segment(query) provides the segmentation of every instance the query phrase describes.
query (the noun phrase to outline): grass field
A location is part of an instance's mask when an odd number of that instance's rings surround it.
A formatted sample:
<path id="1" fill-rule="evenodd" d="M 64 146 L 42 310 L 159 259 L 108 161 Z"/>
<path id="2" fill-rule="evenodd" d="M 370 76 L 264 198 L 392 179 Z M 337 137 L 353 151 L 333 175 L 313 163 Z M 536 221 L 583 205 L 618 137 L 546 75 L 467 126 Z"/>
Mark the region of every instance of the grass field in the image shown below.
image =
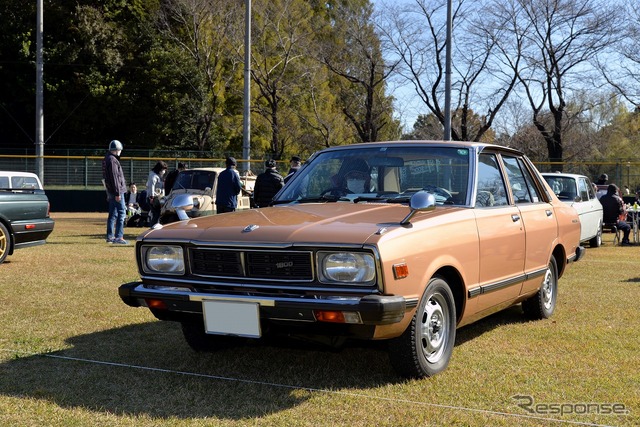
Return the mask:
<path id="1" fill-rule="evenodd" d="M 572 266 L 560 281 L 558 307 L 551 320 L 526 322 L 517 306 L 459 330 L 451 363 L 446 371 L 430 379 L 409 381 L 397 377 L 390 367 L 383 343 L 355 344 L 338 351 L 283 344 L 258 345 L 254 343 L 209 354 L 193 353 L 184 342 L 178 324 L 156 321 L 146 309 L 128 307 L 120 301 L 116 290 L 120 284 L 137 279 L 133 246 L 110 246 L 104 242 L 106 214 L 54 213 L 56 226 L 46 245 L 17 251 L 0 268 L 0 426 L 461 426 L 640 425 L 640 317 L 637 300 L 640 289 L 640 247 L 613 247 L 608 233 L 603 248 L 588 249 L 585 258 Z M 126 229 L 125 237 L 133 241 L 139 229 Z"/>

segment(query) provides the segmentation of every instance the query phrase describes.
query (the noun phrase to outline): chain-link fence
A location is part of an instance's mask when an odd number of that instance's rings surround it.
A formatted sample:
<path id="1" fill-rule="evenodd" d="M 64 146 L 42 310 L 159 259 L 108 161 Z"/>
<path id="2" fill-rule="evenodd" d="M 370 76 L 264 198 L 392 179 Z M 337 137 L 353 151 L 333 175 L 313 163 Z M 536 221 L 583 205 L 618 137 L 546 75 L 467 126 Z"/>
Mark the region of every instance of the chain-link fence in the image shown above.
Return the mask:
<path id="1" fill-rule="evenodd" d="M 52 154 L 44 156 L 44 188 L 66 187 L 101 188 L 103 153 L 92 151 L 81 155 L 77 150 L 72 154 L 71 150 L 64 153 Z M 140 188 L 145 186 L 149 172 L 159 159 L 165 161 L 171 170 L 175 168 L 178 162 L 184 162 L 188 168 L 209 167 L 224 167 L 226 155 L 217 157 L 205 157 L 199 152 L 183 152 L 139 151 L 132 153 L 131 150 L 127 153 L 132 155 L 121 157 L 121 163 L 128 183 L 136 182 Z M 627 185 L 632 193 L 640 190 L 640 161 L 620 161 L 605 162 L 568 162 L 562 163 L 534 162 L 541 172 L 550 172 L 561 170 L 566 173 L 573 173 L 585 175 L 594 181 L 602 174 L 608 174 L 608 183 L 614 183 L 623 188 Z M 0 153 L 0 170 L 36 172 L 36 156 L 25 154 L 8 154 Z M 241 173 L 248 168 L 256 175 L 264 171 L 264 158 L 254 158 L 249 162 L 242 160 L 238 155 L 238 169 Z M 289 171 L 289 161 L 277 161 L 277 168 L 283 175 Z"/>
<path id="2" fill-rule="evenodd" d="M 102 165 L 104 155 L 50 155 L 44 156 L 43 184 L 46 188 L 65 187 L 69 186 L 95 189 L 102 186 Z M 178 162 L 185 163 L 188 169 L 206 167 L 225 167 L 225 157 L 217 158 L 173 157 L 142 157 L 122 156 L 120 160 L 127 183 L 135 182 L 139 187 L 144 188 L 150 171 L 159 160 L 165 161 L 168 165 L 170 171 L 176 168 Z M 0 170 L 36 172 L 36 155 L 0 154 Z M 249 163 L 237 157 L 238 169 L 242 175 L 247 168 L 256 175 L 264 171 L 264 159 L 252 159 Z M 283 175 L 289 171 L 289 161 L 280 161 L 277 168 Z"/>

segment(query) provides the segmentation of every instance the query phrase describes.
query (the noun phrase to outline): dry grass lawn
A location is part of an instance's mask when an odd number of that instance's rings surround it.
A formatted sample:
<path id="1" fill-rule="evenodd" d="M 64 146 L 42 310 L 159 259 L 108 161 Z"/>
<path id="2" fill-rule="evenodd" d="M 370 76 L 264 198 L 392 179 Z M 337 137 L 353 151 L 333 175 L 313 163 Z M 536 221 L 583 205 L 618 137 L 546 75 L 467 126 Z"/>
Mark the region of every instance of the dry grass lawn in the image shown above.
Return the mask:
<path id="1" fill-rule="evenodd" d="M 453 425 L 461 426 L 640 425 L 640 318 L 637 299 L 640 288 L 640 247 L 612 247 L 610 235 L 605 235 L 605 247 L 587 250 L 586 258 L 574 265 L 560 281 L 558 309 L 551 320 L 529 322 L 524 320 L 519 307 L 514 307 L 459 330 L 451 364 L 445 372 L 431 379 L 406 381 L 393 374 L 382 343 L 351 345 L 339 352 L 286 344 L 248 345 L 209 354 L 194 354 L 184 342 L 177 324 L 156 321 L 146 309 L 128 307 L 121 302 L 116 291 L 120 284 L 137 279 L 133 246 L 111 246 L 104 242 L 105 214 L 55 213 L 56 227 L 46 245 L 17 251 L 0 268 L 0 426 L 430 426 Z M 126 238 L 132 241 L 141 229 L 126 229 Z M 625 414 L 611 414 L 624 409 Z"/>

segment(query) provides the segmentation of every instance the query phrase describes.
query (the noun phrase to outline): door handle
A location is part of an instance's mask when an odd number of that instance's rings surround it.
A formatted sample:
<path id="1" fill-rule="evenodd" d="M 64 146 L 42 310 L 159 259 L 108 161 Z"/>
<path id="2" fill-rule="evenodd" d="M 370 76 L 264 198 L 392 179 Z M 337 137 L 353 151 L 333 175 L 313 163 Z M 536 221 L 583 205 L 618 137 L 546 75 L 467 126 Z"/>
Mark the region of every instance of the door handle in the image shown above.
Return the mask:
<path id="1" fill-rule="evenodd" d="M 520 216 L 516 214 L 512 214 L 511 217 L 512 217 L 512 221 L 514 222 L 518 222 L 520 220 Z"/>
<path id="2" fill-rule="evenodd" d="M 546 210 L 546 214 L 548 217 L 552 216 L 552 211 L 550 210 Z"/>

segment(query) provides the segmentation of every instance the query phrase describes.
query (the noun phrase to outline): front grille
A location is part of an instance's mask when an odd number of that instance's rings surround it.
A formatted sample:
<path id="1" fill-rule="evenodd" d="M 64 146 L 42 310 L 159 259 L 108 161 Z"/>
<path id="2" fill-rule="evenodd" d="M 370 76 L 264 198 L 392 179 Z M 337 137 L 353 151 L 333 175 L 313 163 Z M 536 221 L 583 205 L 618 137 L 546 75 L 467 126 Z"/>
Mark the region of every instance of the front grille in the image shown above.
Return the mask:
<path id="1" fill-rule="evenodd" d="M 222 276 L 240 277 L 244 275 L 240 258 L 240 253 L 229 251 L 194 249 L 191 253 L 192 272 L 196 274 Z"/>
<path id="2" fill-rule="evenodd" d="M 191 268 L 192 274 L 222 278 L 227 277 L 231 278 L 242 277 L 259 279 L 309 281 L 313 279 L 312 252 L 253 250 L 239 251 L 216 249 L 194 248 L 191 252 Z"/>

